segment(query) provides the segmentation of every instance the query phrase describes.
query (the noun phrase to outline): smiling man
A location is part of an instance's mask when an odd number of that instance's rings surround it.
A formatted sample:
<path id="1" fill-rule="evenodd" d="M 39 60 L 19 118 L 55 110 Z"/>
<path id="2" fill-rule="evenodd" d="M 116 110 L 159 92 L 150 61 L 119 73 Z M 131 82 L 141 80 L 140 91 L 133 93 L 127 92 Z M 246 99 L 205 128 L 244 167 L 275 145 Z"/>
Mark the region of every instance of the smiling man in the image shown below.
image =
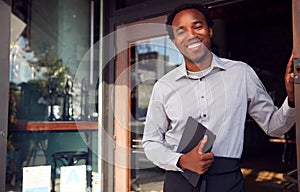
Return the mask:
<path id="1" fill-rule="evenodd" d="M 172 177 L 166 175 L 164 187 L 164 192 L 205 192 L 240 192 L 245 191 L 242 174 L 240 170 L 239 161 L 243 149 L 245 120 L 248 113 L 268 135 L 280 137 L 290 129 L 294 123 L 294 95 L 292 65 L 293 55 L 286 66 L 285 83 L 288 96 L 280 108 L 276 107 L 259 79 L 252 68 L 243 62 L 220 58 L 209 50 L 213 33 L 213 23 L 206 9 L 196 4 L 186 4 L 176 8 L 168 17 L 167 28 L 170 38 L 184 57 L 184 63 L 158 80 L 153 89 L 149 105 L 144 132 L 143 144 L 147 157 L 156 165 L 172 173 Z M 177 152 L 178 145 L 182 136 L 187 120 L 191 116 L 206 127 L 217 136 L 210 153 L 204 153 L 202 149 L 208 138 L 201 140 L 195 148 L 186 154 Z M 202 176 L 195 186 L 180 173 L 188 170 Z"/>
<path id="2" fill-rule="evenodd" d="M 212 26 L 208 25 L 205 18 L 204 14 L 199 14 L 199 11 L 195 9 L 186 9 L 188 10 L 183 10 L 177 14 L 175 16 L 172 23 L 173 29 L 172 28 L 173 37 L 173 41 L 175 45 L 180 51 L 184 56 L 186 64 L 187 69 L 193 72 L 206 69 L 210 66 L 212 58 L 212 54 L 209 49 L 211 44 L 210 38 L 211 40 L 213 33 Z"/>

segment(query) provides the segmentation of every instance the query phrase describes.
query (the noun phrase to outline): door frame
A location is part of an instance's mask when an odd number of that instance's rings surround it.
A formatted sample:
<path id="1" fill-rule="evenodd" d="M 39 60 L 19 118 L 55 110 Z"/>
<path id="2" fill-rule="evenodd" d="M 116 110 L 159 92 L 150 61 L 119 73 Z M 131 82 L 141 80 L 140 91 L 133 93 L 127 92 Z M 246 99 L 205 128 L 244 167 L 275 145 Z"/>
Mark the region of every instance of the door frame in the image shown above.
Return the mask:
<path id="1" fill-rule="evenodd" d="M 9 63 L 10 41 L 10 21 L 11 7 L 7 4 L 4 1 L 0 0 L 0 25 L 3 27 L 1 31 L 0 40 L 0 60 L 1 64 L 0 77 L 1 86 L 0 93 L 1 97 L 0 102 L 0 155 L 0 163 L 1 161 L 0 170 L 0 191 L 5 191 L 6 173 L 6 162 L 7 142 L 7 138 L 8 116 L 9 90 Z"/>
<path id="2" fill-rule="evenodd" d="M 300 130 L 300 79 L 300 72 L 295 69 L 299 69 L 300 65 L 300 23 L 299 25 L 300 20 L 299 15 L 300 17 L 300 1 L 298 0 L 293 0 L 292 4 L 292 8 L 293 32 L 293 46 L 294 62 L 295 86 L 295 111 L 296 131 L 296 142 L 297 158 L 297 162 L 298 182 L 298 191 L 300 191 Z"/>
<path id="3" fill-rule="evenodd" d="M 126 192 L 130 191 L 130 167 L 129 169 L 130 161 L 130 143 L 131 140 L 130 135 L 130 108 L 131 104 L 130 97 L 130 89 L 131 91 L 130 79 L 131 75 L 129 70 L 124 76 L 124 71 L 130 66 L 129 61 L 129 53 L 124 47 L 128 48 L 128 44 L 131 42 L 161 35 L 165 35 L 168 33 L 163 33 L 157 34 L 147 31 L 143 34 L 136 30 L 130 26 L 146 23 L 164 23 L 162 19 L 166 19 L 165 15 L 130 23 L 119 25 L 115 28 L 121 33 L 116 33 L 116 53 L 118 53 L 116 58 L 115 73 L 116 74 L 115 81 L 122 73 L 124 78 L 123 78 L 121 83 L 115 85 L 115 109 L 114 107 L 115 117 L 114 124 L 114 130 L 116 146 L 115 151 L 115 159 L 123 159 L 127 166 L 121 167 L 115 164 L 114 169 L 114 191 L 122 192 Z M 294 56 L 299 62 L 300 54 L 300 24 L 299 26 L 300 18 L 300 0 L 293 0 L 293 34 Z M 300 130 L 300 118 L 296 118 L 300 116 L 300 84 L 295 83 L 296 115 L 295 113 L 296 123 L 296 130 Z M 296 135 L 297 147 L 298 183 L 298 189 L 300 192 L 300 131 L 297 131 Z M 121 148 L 122 148 L 127 152 L 119 153 Z M 127 27 L 130 30 L 121 30 Z M 121 48 L 122 50 L 117 50 Z"/>

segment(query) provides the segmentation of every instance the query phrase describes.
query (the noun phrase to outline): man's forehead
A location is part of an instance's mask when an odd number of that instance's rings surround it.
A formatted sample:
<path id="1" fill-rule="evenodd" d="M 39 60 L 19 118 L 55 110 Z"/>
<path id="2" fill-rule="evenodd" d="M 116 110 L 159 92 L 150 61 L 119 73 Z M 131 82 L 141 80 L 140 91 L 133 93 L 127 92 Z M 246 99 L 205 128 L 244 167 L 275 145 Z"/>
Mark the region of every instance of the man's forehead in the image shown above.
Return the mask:
<path id="1" fill-rule="evenodd" d="M 206 21 L 204 14 L 203 16 L 203 13 L 196 9 L 186 9 L 177 13 L 174 18 L 172 22 L 172 26 L 179 27 L 184 21 L 184 23 L 187 22 L 194 24 L 198 24 L 199 23 L 203 24 L 207 22 Z"/>

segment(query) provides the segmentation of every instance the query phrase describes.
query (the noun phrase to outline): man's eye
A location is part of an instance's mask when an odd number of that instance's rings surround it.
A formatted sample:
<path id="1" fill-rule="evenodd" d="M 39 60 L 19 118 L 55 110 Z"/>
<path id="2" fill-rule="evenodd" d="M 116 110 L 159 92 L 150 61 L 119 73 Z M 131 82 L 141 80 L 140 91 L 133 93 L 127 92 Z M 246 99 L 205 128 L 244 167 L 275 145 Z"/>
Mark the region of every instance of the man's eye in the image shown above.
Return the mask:
<path id="1" fill-rule="evenodd" d="M 176 35 L 181 35 L 185 33 L 185 30 L 181 29 L 176 32 L 178 34 Z"/>
<path id="2" fill-rule="evenodd" d="M 203 25 L 197 25 L 193 28 L 198 29 L 202 29 L 203 27 Z"/>

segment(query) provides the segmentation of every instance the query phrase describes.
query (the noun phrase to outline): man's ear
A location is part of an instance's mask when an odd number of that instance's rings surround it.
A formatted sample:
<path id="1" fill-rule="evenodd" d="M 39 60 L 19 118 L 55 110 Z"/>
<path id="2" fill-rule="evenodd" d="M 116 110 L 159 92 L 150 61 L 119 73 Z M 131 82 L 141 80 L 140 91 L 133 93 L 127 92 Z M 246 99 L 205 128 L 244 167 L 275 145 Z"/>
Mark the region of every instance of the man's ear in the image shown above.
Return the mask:
<path id="1" fill-rule="evenodd" d="M 213 36 L 213 31 L 212 27 L 209 27 L 209 37 L 212 38 Z"/>

